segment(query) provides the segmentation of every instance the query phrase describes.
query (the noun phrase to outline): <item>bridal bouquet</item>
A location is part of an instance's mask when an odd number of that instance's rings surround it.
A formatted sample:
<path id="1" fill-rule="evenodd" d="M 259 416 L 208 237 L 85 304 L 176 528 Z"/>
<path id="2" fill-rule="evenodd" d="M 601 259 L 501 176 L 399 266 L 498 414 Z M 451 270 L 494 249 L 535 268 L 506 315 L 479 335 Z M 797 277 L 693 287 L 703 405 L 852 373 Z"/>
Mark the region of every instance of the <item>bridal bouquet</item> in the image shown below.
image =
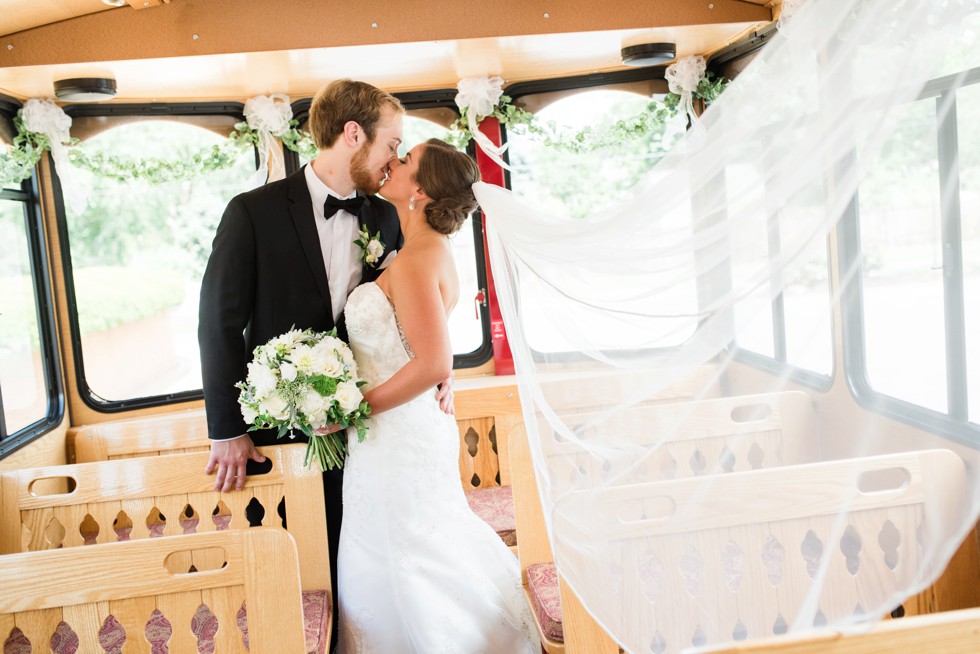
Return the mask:
<path id="1" fill-rule="evenodd" d="M 359 440 L 363 440 L 366 432 L 364 420 L 372 411 L 358 388 L 366 382 L 358 381 L 356 364 L 349 346 L 337 337 L 335 328 L 327 333 L 293 329 L 254 349 L 245 381 L 235 384 L 240 389 L 239 402 L 244 419 L 251 426 L 248 431 L 276 428 L 280 438 L 298 429 L 309 438 L 305 461 L 307 466 L 315 457 L 323 470 L 342 467 L 347 452 L 343 430 L 330 434 L 316 434 L 317 430 L 331 424 L 356 428 Z"/>

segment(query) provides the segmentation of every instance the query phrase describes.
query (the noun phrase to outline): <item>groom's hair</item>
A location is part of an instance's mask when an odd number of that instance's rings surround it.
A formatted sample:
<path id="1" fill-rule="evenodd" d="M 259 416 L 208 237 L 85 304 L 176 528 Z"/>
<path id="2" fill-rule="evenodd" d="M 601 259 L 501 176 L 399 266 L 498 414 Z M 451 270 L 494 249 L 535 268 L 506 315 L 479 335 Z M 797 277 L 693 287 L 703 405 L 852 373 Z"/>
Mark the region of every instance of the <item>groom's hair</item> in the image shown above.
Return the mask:
<path id="1" fill-rule="evenodd" d="M 308 127 L 314 143 L 319 150 L 327 149 L 334 145 L 344 130 L 344 125 L 350 121 L 357 122 L 365 132 L 369 144 L 374 141 L 377 128 L 385 108 L 389 108 L 399 113 L 405 111 L 400 101 L 392 95 L 367 83 L 348 79 L 339 79 L 328 84 L 316 95 L 309 110 Z"/>

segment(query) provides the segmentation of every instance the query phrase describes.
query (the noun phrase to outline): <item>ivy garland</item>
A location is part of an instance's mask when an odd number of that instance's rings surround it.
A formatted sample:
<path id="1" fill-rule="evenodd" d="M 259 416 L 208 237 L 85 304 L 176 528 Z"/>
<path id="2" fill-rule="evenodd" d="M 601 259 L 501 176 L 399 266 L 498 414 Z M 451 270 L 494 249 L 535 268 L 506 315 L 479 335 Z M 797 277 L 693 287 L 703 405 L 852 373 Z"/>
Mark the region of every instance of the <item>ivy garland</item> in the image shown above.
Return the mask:
<path id="1" fill-rule="evenodd" d="M 44 151 L 50 148 L 49 140 L 45 135 L 27 130 L 19 111 L 13 120 L 17 133 L 12 142 L 12 147 L 8 153 L 0 155 L 0 186 L 5 186 L 12 183 L 18 183 L 31 176 Z"/>
<path id="2" fill-rule="evenodd" d="M 615 145 L 625 140 L 637 139 L 664 127 L 677 113 L 681 95 L 668 93 L 662 102 L 651 101 L 643 111 L 631 117 L 619 120 L 609 126 L 597 129 L 589 125 L 576 132 L 561 129 L 553 120 L 544 124 L 533 114 L 512 104 L 512 98 L 502 94 L 491 115 L 504 126 L 527 134 L 540 141 L 546 146 L 574 153 L 583 153 Z M 710 104 L 722 93 L 728 81 L 708 70 L 692 95 Z M 456 147 L 465 148 L 472 138 L 468 125 L 467 108 L 463 108 L 460 116 L 450 127 L 451 133 L 444 139 Z"/>
<path id="3" fill-rule="evenodd" d="M 72 165 L 87 170 L 95 175 L 120 182 L 143 181 L 152 184 L 191 180 L 201 175 L 232 167 L 245 152 L 258 144 L 259 136 L 257 130 L 252 129 L 243 121 L 236 124 L 225 142 L 200 149 L 186 159 L 161 159 L 153 157 L 142 159 L 122 157 L 102 152 L 88 153 L 76 138 L 69 142 L 68 158 Z M 17 132 L 9 152 L 0 154 L 0 185 L 17 183 L 30 177 L 44 150 L 51 148 L 46 135 L 27 130 L 20 111 L 13 121 Z M 291 120 L 287 131 L 279 137 L 285 147 L 309 159 L 315 157 L 317 150 L 309 134 L 298 128 L 298 121 Z"/>
<path id="4" fill-rule="evenodd" d="M 96 175 L 121 182 L 144 181 L 153 184 L 190 180 L 202 175 L 232 167 L 245 152 L 258 144 L 260 135 L 243 120 L 235 125 L 226 142 L 201 149 L 186 159 L 165 160 L 153 157 L 145 159 L 127 158 L 101 152 L 89 154 L 75 138 L 69 144 L 68 158 L 71 163 Z M 509 96 L 501 95 L 491 115 L 506 127 L 527 133 L 549 147 L 575 153 L 581 153 L 611 146 L 626 140 L 637 139 L 665 126 L 676 114 L 680 96 L 669 92 L 662 102 L 650 102 L 641 113 L 600 129 L 588 126 L 576 132 L 561 129 L 553 120 L 543 124 L 535 115 L 513 104 Z M 0 185 L 18 183 L 31 175 L 45 150 L 51 149 L 47 136 L 27 130 L 20 110 L 13 121 L 17 132 L 8 153 L 0 153 Z M 298 128 L 298 120 L 289 120 L 289 129 L 279 137 L 284 146 L 307 159 L 315 158 L 317 150 L 309 133 Z M 693 95 L 709 104 L 717 98 L 727 85 L 727 80 L 708 71 Z M 464 149 L 472 138 L 467 123 L 467 109 L 463 108 L 445 141 Z"/>

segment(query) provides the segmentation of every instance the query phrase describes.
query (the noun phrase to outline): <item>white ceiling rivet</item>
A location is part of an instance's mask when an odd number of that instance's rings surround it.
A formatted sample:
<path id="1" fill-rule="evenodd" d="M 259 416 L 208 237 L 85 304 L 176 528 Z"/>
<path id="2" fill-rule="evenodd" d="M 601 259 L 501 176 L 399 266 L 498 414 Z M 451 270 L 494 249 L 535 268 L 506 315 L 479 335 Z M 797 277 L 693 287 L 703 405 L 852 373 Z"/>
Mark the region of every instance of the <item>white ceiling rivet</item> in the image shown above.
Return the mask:
<path id="1" fill-rule="evenodd" d="M 7 47 L 8 51 L 14 49 L 14 45 L 12 44 L 8 44 Z"/>
<path id="2" fill-rule="evenodd" d="M 192 40 L 197 40 L 199 39 L 199 35 L 197 34 L 193 34 L 192 38 L 194 39 Z"/>
<path id="3" fill-rule="evenodd" d="M 709 9 L 713 9 L 714 8 L 714 4 L 709 4 L 708 7 Z"/>
<path id="4" fill-rule="evenodd" d="M 378 27 L 378 23 L 374 22 L 372 22 L 371 26 L 372 28 L 376 28 Z"/>
<path id="5" fill-rule="evenodd" d="M 543 14 L 543 18 L 546 19 L 550 18 L 550 14 L 546 12 L 546 13 Z"/>

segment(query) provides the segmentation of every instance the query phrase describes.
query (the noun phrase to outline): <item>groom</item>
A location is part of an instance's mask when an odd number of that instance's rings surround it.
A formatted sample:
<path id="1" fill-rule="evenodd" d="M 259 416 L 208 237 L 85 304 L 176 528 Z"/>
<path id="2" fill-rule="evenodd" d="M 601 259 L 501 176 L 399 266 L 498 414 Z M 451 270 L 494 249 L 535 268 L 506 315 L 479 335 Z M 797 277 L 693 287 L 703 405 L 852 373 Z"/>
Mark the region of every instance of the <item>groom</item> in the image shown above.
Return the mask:
<path id="1" fill-rule="evenodd" d="M 403 241 L 396 212 L 391 204 L 376 196 L 401 142 L 404 109 L 397 98 L 366 83 L 339 79 L 326 86 L 314 99 L 309 112 L 309 128 L 319 154 L 311 163 L 293 175 L 233 198 L 226 208 L 213 241 L 213 249 L 202 281 L 198 331 L 211 454 L 205 473 L 216 472 L 215 489 L 225 492 L 244 487 L 246 461 L 265 461 L 254 446 L 277 444 L 275 430 L 248 432 L 237 401 L 236 383 L 244 379 L 253 348 L 293 328 L 326 331 L 336 326 L 340 337 L 347 340 L 343 311 L 348 295 L 358 284 L 375 280 Z M 342 515 L 342 469 L 323 474 L 332 579 L 336 589 L 336 558 Z M 372 235 L 379 233 L 385 250 L 374 266 L 359 261 L 358 230 L 363 226 Z M 451 404 L 451 383 L 443 383 L 439 397 L 445 411 Z M 295 441 L 306 440 L 300 433 Z"/>

